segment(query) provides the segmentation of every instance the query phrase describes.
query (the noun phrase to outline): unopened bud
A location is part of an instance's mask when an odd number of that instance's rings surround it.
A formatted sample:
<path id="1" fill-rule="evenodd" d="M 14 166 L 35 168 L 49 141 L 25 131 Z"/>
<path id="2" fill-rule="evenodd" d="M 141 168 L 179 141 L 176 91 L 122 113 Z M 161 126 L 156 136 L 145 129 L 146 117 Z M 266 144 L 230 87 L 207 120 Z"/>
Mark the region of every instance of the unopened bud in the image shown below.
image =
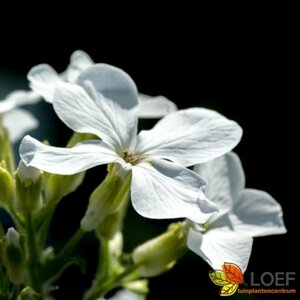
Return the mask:
<path id="1" fill-rule="evenodd" d="M 125 174 L 119 174 L 117 165 L 111 165 L 108 173 L 105 179 L 94 191 L 91 195 L 89 200 L 89 204 L 86 212 L 81 222 L 81 227 L 86 231 L 90 231 L 96 229 L 103 220 L 108 216 L 117 212 L 128 198 L 130 187 L 131 179 L 131 175 L 130 171 Z M 105 235 L 110 236 L 114 234 L 112 234 L 108 233 Z"/>
<path id="2" fill-rule="evenodd" d="M 4 204 L 5 205 L 10 205 L 14 194 L 13 178 L 12 177 L 8 170 L 6 168 L 6 164 L 3 160 L 0 164 L 0 203 Z"/>
<path id="3" fill-rule="evenodd" d="M 16 190 L 16 203 L 15 203 L 17 211 L 35 211 L 41 209 L 41 196 L 42 180 L 42 176 L 41 171 L 33 167 L 27 167 L 21 160 L 19 166 L 15 174 Z"/>
<path id="4" fill-rule="evenodd" d="M 46 176 L 46 189 L 45 187 L 46 193 L 46 201 L 53 201 L 58 202 L 60 199 L 74 191 L 80 186 L 84 178 L 85 174 L 85 172 L 84 172 L 72 175 L 68 175 L 48 174 Z"/>
<path id="5" fill-rule="evenodd" d="M 25 287 L 21 292 L 18 297 L 17 300 L 42 300 L 41 295 L 36 292 L 30 287 Z"/>
<path id="6" fill-rule="evenodd" d="M 161 235 L 155 238 L 150 240 L 136 248 L 133 253 L 133 260 L 135 264 L 141 265 L 139 271 L 141 276 L 148 277 L 156 276 L 168 270 L 173 267 L 177 260 L 185 253 L 186 249 L 186 245 L 187 231 L 185 225 L 182 223 L 175 223 L 170 225 L 167 231 Z"/>
<path id="7" fill-rule="evenodd" d="M 23 283 L 24 277 L 24 272 L 26 264 L 25 259 L 24 253 L 21 247 L 20 242 L 20 234 L 12 227 L 7 230 L 4 251 L 4 263 L 8 273 L 10 279 L 15 285 L 19 285 Z"/>

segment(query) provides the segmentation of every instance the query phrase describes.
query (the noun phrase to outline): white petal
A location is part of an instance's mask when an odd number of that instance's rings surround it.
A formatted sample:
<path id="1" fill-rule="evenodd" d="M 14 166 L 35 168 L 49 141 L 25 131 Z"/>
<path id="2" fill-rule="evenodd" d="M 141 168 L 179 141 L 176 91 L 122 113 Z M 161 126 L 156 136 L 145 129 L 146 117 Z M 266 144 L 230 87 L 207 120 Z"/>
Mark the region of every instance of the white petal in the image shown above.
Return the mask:
<path id="1" fill-rule="evenodd" d="M 122 151 L 130 147 L 131 141 L 136 137 L 137 123 L 137 108 L 129 110 L 123 108 L 113 101 L 105 98 L 100 94 L 94 95 L 94 99 L 91 98 L 83 88 L 78 85 L 64 83 L 57 86 L 54 98 L 54 108 L 57 114 L 66 125 L 76 132 L 87 133 L 92 133 L 98 136 L 104 141 L 108 143 L 114 149 L 122 154 Z M 86 82 L 86 87 L 92 91 L 93 87 L 90 82 Z"/>
<path id="2" fill-rule="evenodd" d="M 143 296 L 125 289 L 122 289 L 117 292 L 110 298 L 107 300 L 141 300 L 146 299 Z"/>
<path id="3" fill-rule="evenodd" d="M 43 144 L 29 136 L 26 136 L 22 141 L 20 148 L 20 155 L 22 159 L 27 166 L 32 166 L 50 173 L 66 175 L 74 174 L 86 170 L 95 166 L 114 162 L 122 164 L 122 160 L 102 142 L 94 140 L 92 141 L 87 141 L 77 144 L 72 148 L 61 148 L 49 146 Z"/>
<path id="4" fill-rule="evenodd" d="M 120 106 L 125 109 L 131 109 L 138 105 L 138 96 L 137 89 L 135 84 L 129 75 L 122 70 L 113 66 L 105 64 L 96 64 L 86 69 L 81 73 L 76 82 L 77 84 L 84 85 L 84 81 L 91 81 L 97 92 L 101 93 L 104 97 L 112 100 Z"/>
<path id="5" fill-rule="evenodd" d="M 48 102 L 52 103 L 53 101 L 53 97 L 55 85 L 63 81 L 61 78 L 54 69 L 50 66 L 46 64 L 41 64 L 32 68 L 29 72 L 27 76 L 28 79 L 30 83 L 30 86 L 34 92 L 41 96 Z"/>
<path id="6" fill-rule="evenodd" d="M 239 125 L 235 122 L 231 121 L 214 111 L 201 108 L 191 108 L 169 114 L 158 122 L 152 130 L 147 131 L 143 131 L 139 134 L 138 139 L 136 153 L 146 153 L 150 155 L 168 159 L 185 166 L 188 166 L 206 162 L 222 155 L 228 152 L 237 145 L 242 135 L 242 131 Z"/>
<path id="7" fill-rule="evenodd" d="M 7 95 L 5 99 L 0 101 L 0 113 L 4 113 L 9 111 L 19 106 L 30 104 L 33 104 L 37 102 L 41 99 L 40 96 L 33 92 L 31 91 L 17 90 Z"/>
<path id="8" fill-rule="evenodd" d="M 165 97 L 163 96 L 159 96 L 153 97 L 143 94 L 139 93 L 139 117 L 144 118 L 160 118 L 168 114 L 177 110 L 177 106 L 171 101 Z"/>
<path id="9" fill-rule="evenodd" d="M 90 56 L 85 52 L 81 50 L 75 50 L 77 51 L 73 52 L 70 58 L 70 63 L 65 73 L 66 80 L 69 82 L 75 82 L 81 72 L 85 69 L 93 65 L 94 63 Z"/>
<path id="10" fill-rule="evenodd" d="M 261 236 L 286 233 L 286 229 L 283 220 L 283 213 L 280 205 L 267 193 L 259 190 L 247 189 L 243 191 L 240 197 L 236 202 L 233 209 L 233 214 L 230 216 L 235 230 L 243 233 L 249 236 Z"/>
<path id="11" fill-rule="evenodd" d="M 11 111 L 4 114 L 3 121 L 4 126 L 8 129 L 11 143 L 15 143 L 20 139 L 28 132 L 38 127 L 39 123 L 37 119 L 29 112 L 25 110 L 21 109 L 15 109 Z"/>
<path id="12" fill-rule="evenodd" d="M 196 222 L 203 223 L 217 210 L 216 206 L 205 198 L 203 191 L 205 187 L 204 181 L 196 174 L 190 170 L 176 165 L 170 162 L 161 160 L 155 160 L 150 163 L 141 163 L 133 167 L 131 194 L 132 203 L 136 211 L 141 215 L 148 218 L 159 219 L 180 218 L 185 217 Z"/>
<path id="13" fill-rule="evenodd" d="M 13 93 L 9 94 L 6 98 L 0 101 L 0 114 L 3 114 L 15 108 L 16 107 L 16 103 L 13 95 L 14 91 Z M 12 95 L 12 98 L 11 96 Z"/>
<path id="14" fill-rule="evenodd" d="M 222 266 L 225 262 L 237 264 L 243 272 L 246 270 L 249 260 L 251 254 L 252 246 L 252 238 L 239 233 L 234 232 L 229 230 L 225 228 L 216 228 L 214 229 L 210 229 L 203 234 L 194 230 L 195 229 L 190 229 L 188 236 L 188 248 L 200 256 L 214 269 L 221 269 L 222 271 Z"/>
<path id="15" fill-rule="evenodd" d="M 225 155 L 206 163 L 197 165 L 194 167 L 194 171 L 202 177 L 207 183 L 207 190 L 206 194 L 209 200 L 210 200 L 217 204 L 217 205 L 220 210 L 219 214 L 224 214 L 231 210 L 233 205 L 233 199 L 237 199 L 241 193 L 245 185 L 245 178 L 241 163 L 238 157 L 235 153 L 231 152 Z"/>
<path id="16" fill-rule="evenodd" d="M 117 150 L 122 152 L 126 148 L 130 148 L 131 144 L 135 142 L 137 127 L 137 111 L 138 107 L 137 92 L 135 85 L 129 76 L 121 70 L 111 66 L 100 64 L 84 70 L 80 75 L 77 81 L 84 87 L 84 89 L 79 86 L 64 83 L 58 86 L 55 93 L 54 109 L 58 115 L 69 127 L 75 131 L 87 133 L 94 133 L 111 145 Z"/>

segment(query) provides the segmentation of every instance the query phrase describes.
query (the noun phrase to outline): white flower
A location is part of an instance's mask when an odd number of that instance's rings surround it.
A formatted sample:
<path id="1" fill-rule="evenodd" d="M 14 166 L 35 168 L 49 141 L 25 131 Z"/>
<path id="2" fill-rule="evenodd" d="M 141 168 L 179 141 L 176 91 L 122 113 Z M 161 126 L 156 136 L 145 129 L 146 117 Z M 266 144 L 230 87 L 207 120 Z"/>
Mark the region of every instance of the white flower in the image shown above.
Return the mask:
<path id="1" fill-rule="evenodd" d="M 186 217 L 196 222 L 205 222 L 212 212 L 216 211 L 216 206 L 206 199 L 203 192 L 206 183 L 194 172 L 184 167 L 213 159 L 229 151 L 238 143 L 241 137 L 242 131 L 238 124 L 229 120 L 213 111 L 197 108 L 193 108 L 172 113 L 161 119 L 151 131 L 141 131 L 137 136 L 137 90 L 135 84 L 127 74 L 121 70 L 105 64 L 99 64 L 87 69 L 81 73 L 77 80 L 78 85 L 63 83 L 58 86 L 55 93 L 53 105 L 57 114 L 66 125 L 75 131 L 83 133 L 91 133 L 99 136 L 101 140 L 86 141 L 78 144 L 71 148 L 60 148 L 47 146 L 28 136 L 23 139 L 20 149 L 20 154 L 26 165 L 35 167 L 51 173 L 62 174 L 74 174 L 101 164 L 117 163 L 125 170 L 132 170 L 131 197 L 132 203 L 137 212 L 143 216 L 150 218 L 173 218 Z"/>
<path id="2" fill-rule="evenodd" d="M 47 102 L 52 103 L 55 86 L 59 83 L 64 81 L 72 83 L 76 83 L 78 77 L 82 71 L 94 65 L 93 61 L 88 54 L 80 50 L 76 50 L 71 56 L 70 63 L 65 72 L 60 75 L 50 66 L 46 64 L 41 64 L 34 67 L 28 72 L 28 78 L 31 87 L 34 91 L 42 96 Z M 153 97 L 142 94 L 139 94 L 139 117 L 144 118 L 159 118 L 164 116 L 169 113 L 177 110 L 176 105 L 171 101 L 165 97 L 161 96 Z"/>
<path id="3" fill-rule="evenodd" d="M 39 100 L 39 96 L 38 96 L 33 92 L 18 90 L 7 95 L 5 99 L 0 101 L 0 122 L 8 129 L 10 137 L 11 142 L 16 142 L 23 137 L 25 133 L 36 128 L 38 126 L 38 122 L 36 118 L 32 114 L 27 111 L 23 109 L 17 107 L 28 104 L 34 104 Z"/>
<path id="4" fill-rule="evenodd" d="M 251 189 L 245 189 L 245 178 L 241 163 L 237 155 L 233 153 L 228 154 L 205 164 L 196 166 L 194 170 L 208 182 L 207 197 L 217 205 L 220 211 L 215 215 L 204 225 L 193 224 L 188 236 L 188 247 L 200 256 L 215 269 L 220 269 L 224 262 L 236 263 L 245 272 L 252 249 L 252 237 L 276 234 L 282 234 L 286 232 L 282 217 L 282 210 L 279 204 L 267 193 L 259 190 Z"/>

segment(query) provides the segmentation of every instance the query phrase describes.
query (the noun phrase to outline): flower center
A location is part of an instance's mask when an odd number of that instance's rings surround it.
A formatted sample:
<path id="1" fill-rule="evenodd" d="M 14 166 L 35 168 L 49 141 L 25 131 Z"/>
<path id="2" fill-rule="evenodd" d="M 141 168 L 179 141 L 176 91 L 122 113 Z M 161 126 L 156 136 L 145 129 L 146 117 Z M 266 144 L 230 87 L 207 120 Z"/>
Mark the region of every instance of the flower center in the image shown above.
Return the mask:
<path id="1" fill-rule="evenodd" d="M 138 156 L 134 155 L 130 150 L 126 149 L 123 152 L 123 158 L 125 161 L 126 162 L 134 165 L 135 164 L 137 163 L 139 159 Z"/>
<path id="2" fill-rule="evenodd" d="M 197 228 L 196 228 L 200 233 L 204 233 L 208 230 L 209 226 L 208 223 L 203 223 L 205 224 L 197 224 Z"/>

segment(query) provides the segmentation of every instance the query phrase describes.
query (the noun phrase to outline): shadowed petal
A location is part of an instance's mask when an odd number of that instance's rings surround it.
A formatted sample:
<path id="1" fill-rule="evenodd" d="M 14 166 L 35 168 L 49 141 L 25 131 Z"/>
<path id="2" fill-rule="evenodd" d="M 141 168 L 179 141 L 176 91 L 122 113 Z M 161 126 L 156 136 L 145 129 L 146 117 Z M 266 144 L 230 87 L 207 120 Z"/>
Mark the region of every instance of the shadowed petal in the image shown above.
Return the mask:
<path id="1" fill-rule="evenodd" d="M 233 200 L 239 197 L 245 185 L 245 178 L 241 163 L 238 157 L 235 153 L 232 152 L 206 163 L 197 165 L 194 167 L 194 171 L 202 177 L 207 183 L 207 191 L 206 196 L 212 201 L 217 204 L 220 210 L 219 214 L 224 214 L 231 210 L 233 206 Z"/>
<path id="2" fill-rule="evenodd" d="M 153 97 L 143 94 L 139 93 L 139 117 L 144 118 L 160 118 L 168 114 L 177 110 L 177 106 L 171 101 L 170 100 L 163 96 L 159 96 Z"/>
<path id="3" fill-rule="evenodd" d="M 267 193 L 259 190 L 251 189 L 245 189 L 238 200 L 236 202 L 233 209 L 233 214 L 230 215 L 235 231 L 241 232 L 249 236 L 261 236 L 286 233 L 286 229 L 284 225 L 282 207 Z"/>
<path id="4" fill-rule="evenodd" d="M 64 81 L 62 79 L 52 67 L 46 64 L 41 64 L 32 68 L 29 72 L 27 76 L 28 79 L 30 83 L 30 86 L 34 92 L 41 96 L 48 102 L 52 103 L 53 101 L 54 90 L 56 85 L 57 84 Z"/>
<path id="5" fill-rule="evenodd" d="M 203 223 L 215 212 L 217 211 L 217 207 L 211 202 L 207 200 L 203 192 L 205 185 L 204 181 L 195 173 L 187 169 L 166 161 L 160 160 L 155 160 L 151 163 L 141 163 L 133 167 L 131 194 L 132 203 L 136 211 L 141 215 L 145 217 L 157 219 L 180 218 L 185 217 L 196 222 Z"/>
<path id="6" fill-rule="evenodd" d="M 70 63 L 64 74 L 67 81 L 70 82 L 75 82 L 81 72 L 85 69 L 93 65 L 94 63 L 90 56 L 85 52 L 81 50 L 75 50 L 77 51 L 73 52 L 70 58 Z"/>
<path id="7" fill-rule="evenodd" d="M 38 127 L 39 123 L 37 119 L 29 112 L 25 110 L 21 109 L 15 109 L 11 111 L 6 113 L 3 118 L 3 122 L 4 126 L 8 129 L 9 133 L 10 140 L 13 144 L 14 143 L 21 139 L 25 134 L 34 129 Z"/>

